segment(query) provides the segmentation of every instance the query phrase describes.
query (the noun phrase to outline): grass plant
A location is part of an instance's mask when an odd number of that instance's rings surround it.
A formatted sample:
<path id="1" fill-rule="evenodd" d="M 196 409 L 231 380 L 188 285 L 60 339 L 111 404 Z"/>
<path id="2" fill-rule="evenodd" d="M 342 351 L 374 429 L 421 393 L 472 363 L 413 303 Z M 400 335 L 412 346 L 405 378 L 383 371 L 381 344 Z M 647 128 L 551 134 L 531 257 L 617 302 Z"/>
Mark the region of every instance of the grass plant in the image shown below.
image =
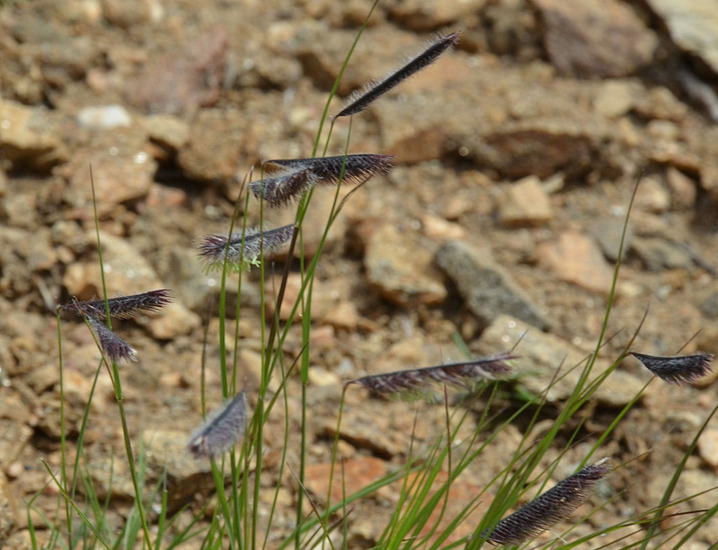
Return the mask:
<path id="1" fill-rule="evenodd" d="M 593 524 L 593 513 L 622 494 L 598 498 L 591 489 L 611 473 L 602 460 L 604 444 L 640 397 L 640 393 L 616 415 L 616 419 L 599 434 L 586 434 L 585 426 L 595 393 L 629 353 L 647 357 L 631 350 L 637 331 L 609 368 L 596 375 L 594 367 L 606 338 L 622 256 L 625 227 L 601 332 L 593 352 L 582 363 L 569 367 L 580 372 L 576 385 L 560 409 L 546 401 L 550 388 L 568 372 L 557 364 L 554 379 L 540 395 L 517 394 L 516 379 L 505 380 L 510 360 L 520 360 L 521 346 L 493 358 L 448 365 L 426 366 L 348 381 L 339 404 L 327 496 L 309 494 L 306 488 L 310 402 L 309 366 L 312 355 L 312 294 L 327 237 L 346 200 L 391 166 L 391 157 L 377 153 L 353 155 L 349 135 L 342 156 L 326 157 L 336 118 L 357 116 L 394 85 L 430 63 L 459 40 L 458 32 L 440 36 L 406 65 L 354 95 L 336 117 L 329 117 L 329 106 L 364 29 L 360 29 L 325 105 L 310 158 L 271 160 L 263 164 L 259 179 L 244 186 L 227 233 L 200 238 L 199 253 L 222 276 L 219 302 L 220 342 L 205 342 L 220 349 L 221 392 L 227 403 L 190 438 L 187 450 L 209 461 L 214 487 L 211 499 L 194 511 L 193 521 L 181 526 L 175 522 L 182 511 L 170 511 L 166 475 L 149 484 L 140 435 L 129 430 L 118 361 L 133 354 L 113 347 L 111 317 L 140 309 L 157 309 L 169 299 L 165 291 L 150 291 L 141 297 L 107 298 L 103 279 L 104 298 L 91 302 L 71 302 L 62 308 L 83 315 L 95 335 L 102 354 L 76 438 L 66 431 L 61 320 L 58 313 L 58 327 L 62 464 L 58 475 L 46 466 L 59 492 L 57 517 L 37 514 L 33 499 L 26 505 L 33 547 L 42 547 L 36 536 L 38 516 L 50 531 L 49 546 L 73 550 L 79 548 L 125 548 L 170 549 L 187 544 L 202 549 L 317 548 L 348 548 L 354 502 L 388 489 L 396 492 L 396 505 L 374 547 L 384 549 L 437 548 L 479 548 L 487 544 L 529 548 L 533 538 L 550 527 L 555 535 L 538 546 L 552 549 L 589 548 L 679 548 L 718 511 L 718 506 L 686 513 L 670 526 L 660 524 L 683 499 L 673 499 L 674 490 L 699 437 L 715 410 L 705 420 L 667 486 L 661 503 L 609 525 L 593 526 L 589 534 L 573 535 L 576 526 Z M 338 449 L 346 394 L 362 386 L 386 393 L 425 395 L 430 384 L 439 389 L 445 422 L 443 434 L 424 449 L 411 442 L 403 465 L 352 494 L 346 490 Z M 114 458 L 127 464 L 135 498 L 119 529 L 114 529 L 107 518 L 112 502 L 99 496 L 87 462 L 84 443 L 97 381 L 104 369 L 112 382 L 125 453 Z M 262 301 L 257 320 L 262 337 L 262 369 L 258 388 L 243 388 L 235 354 L 231 360 L 226 339 L 228 273 L 258 268 Z M 453 488 L 508 427 L 520 420 L 525 434 L 505 458 L 504 468 L 491 473 L 489 482 L 458 511 L 450 506 Z M 335 186 L 333 203 L 313 257 L 305 257 L 304 221 L 314 194 L 322 183 Z M 690 380 L 707 371 L 707 356 L 655 359 L 649 368 L 669 370 L 669 381 Z M 290 471 L 297 486 L 293 527 L 272 538 L 279 529 L 279 502 Z M 270 419 L 280 416 L 283 433 L 278 465 L 269 473 L 265 461 L 265 435 Z M 290 454 L 290 379 L 294 375 L 301 381 L 299 442 Z M 264 228 L 264 202 L 267 207 L 295 208 L 294 223 L 277 229 Z M 281 247 L 288 250 L 279 288 L 272 289 L 265 283 L 269 258 Z M 238 214 L 252 200 L 260 200 L 260 227 L 253 230 Z M 284 305 L 286 284 L 292 269 L 299 273 L 301 284 L 295 302 Z M 301 334 L 301 351 L 291 356 L 285 345 L 296 326 Z M 571 460 L 574 473 L 551 489 L 550 484 Z M 457 403 L 451 401 L 447 386 L 470 388 Z M 239 347 L 240 300 L 236 300 L 234 350 Z M 202 412 L 212 408 L 204 394 L 206 365 L 202 364 Z M 340 500 L 332 498 L 335 483 L 342 489 Z M 285 323 L 279 318 L 282 307 L 290 309 Z M 269 299 L 274 302 L 271 317 L 264 306 Z M 96 233 L 101 265 L 102 251 L 99 228 Z M 354 186 L 348 196 L 341 193 L 346 183 Z M 415 410 L 418 418 L 422 407 L 436 406 L 420 402 Z M 381 415 L 382 399 L 371 405 Z M 238 278 L 237 294 L 242 294 L 242 276 Z M 572 512 L 586 501 L 578 517 Z M 332 123 L 326 135 L 322 131 L 328 120 Z M 472 435 L 468 439 L 461 436 L 468 428 Z"/>

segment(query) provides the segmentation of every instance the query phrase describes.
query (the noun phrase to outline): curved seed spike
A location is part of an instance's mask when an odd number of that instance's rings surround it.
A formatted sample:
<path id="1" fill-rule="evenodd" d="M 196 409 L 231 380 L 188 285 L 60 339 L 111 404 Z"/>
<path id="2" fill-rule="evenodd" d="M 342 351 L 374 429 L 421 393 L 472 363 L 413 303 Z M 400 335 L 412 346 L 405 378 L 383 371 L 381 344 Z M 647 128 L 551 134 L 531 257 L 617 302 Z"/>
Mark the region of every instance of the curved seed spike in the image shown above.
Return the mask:
<path id="1" fill-rule="evenodd" d="M 230 401 L 209 415 L 207 419 L 191 437 L 187 449 L 197 458 L 202 456 L 213 457 L 229 450 L 244 436 L 247 412 L 247 403 L 246 394 L 243 389 Z"/>
<path id="2" fill-rule="evenodd" d="M 428 395 L 427 390 L 431 383 L 445 384 L 460 387 L 470 387 L 472 383 L 481 380 L 492 380 L 510 375 L 512 370 L 508 362 L 519 357 L 505 353 L 487 358 L 479 358 L 473 361 L 398 371 L 382 374 L 363 377 L 349 382 L 364 386 L 377 394 L 386 395 L 398 395 L 410 400 L 417 396 Z"/>
<path id="3" fill-rule="evenodd" d="M 290 224 L 282 227 L 261 232 L 257 229 L 248 229 L 244 232 L 233 233 L 229 239 L 229 246 L 227 245 L 229 237 L 225 234 L 206 235 L 198 245 L 200 256 L 206 259 L 209 269 L 221 269 L 226 255 L 227 263 L 237 271 L 246 265 L 253 265 L 258 263 L 261 253 L 268 255 L 274 252 L 291 238 L 294 226 Z"/>
<path id="4" fill-rule="evenodd" d="M 113 361 L 127 360 L 128 361 L 136 361 L 136 351 L 114 332 L 107 327 L 102 321 L 95 317 L 85 314 L 85 318 L 89 323 L 99 342 L 101 348 L 106 355 Z"/>
<path id="5" fill-rule="evenodd" d="M 149 312 L 159 310 L 171 301 L 170 291 L 166 289 L 159 289 L 133 295 L 111 298 L 107 300 L 110 316 L 123 319 L 130 318 L 142 311 Z M 75 301 L 57 306 L 62 310 L 78 313 L 104 321 L 106 316 L 105 300 L 92 300 L 90 301 Z"/>
<path id="6" fill-rule="evenodd" d="M 255 197 L 264 199 L 271 207 L 278 207 L 289 203 L 293 200 L 298 200 L 311 183 L 311 174 L 308 170 L 304 169 L 295 172 L 285 173 L 255 181 L 249 183 L 249 187 Z"/>
<path id="7" fill-rule="evenodd" d="M 597 463 L 586 467 L 575 474 L 565 479 L 492 527 L 481 532 L 480 536 L 487 541 L 496 544 L 510 545 L 519 544 L 536 537 L 559 521 L 567 519 L 573 511 L 586 501 L 594 487 L 611 469 L 606 458 Z"/>
<path id="8" fill-rule="evenodd" d="M 694 382 L 712 371 L 709 363 L 715 358 L 712 354 L 701 353 L 685 356 L 676 356 L 666 357 L 654 356 L 633 352 L 629 353 L 635 357 L 649 370 L 656 376 L 669 383 L 676 385 L 680 385 Z"/>
<path id="9" fill-rule="evenodd" d="M 388 91 L 416 73 L 434 62 L 439 56 L 458 42 L 460 33 L 454 32 L 444 36 L 439 36 L 428 44 L 424 50 L 398 69 L 379 80 L 369 84 L 362 90 L 351 95 L 347 104 L 334 118 L 353 115 L 362 111 Z"/>
<path id="10" fill-rule="evenodd" d="M 291 171 L 308 171 L 311 175 L 311 183 L 334 185 L 338 184 L 340 180 L 344 183 L 359 184 L 364 182 L 376 175 L 388 173 L 391 169 L 394 157 L 390 155 L 365 153 L 358 154 L 302 159 L 279 159 L 266 161 L 264 165 Z"/>

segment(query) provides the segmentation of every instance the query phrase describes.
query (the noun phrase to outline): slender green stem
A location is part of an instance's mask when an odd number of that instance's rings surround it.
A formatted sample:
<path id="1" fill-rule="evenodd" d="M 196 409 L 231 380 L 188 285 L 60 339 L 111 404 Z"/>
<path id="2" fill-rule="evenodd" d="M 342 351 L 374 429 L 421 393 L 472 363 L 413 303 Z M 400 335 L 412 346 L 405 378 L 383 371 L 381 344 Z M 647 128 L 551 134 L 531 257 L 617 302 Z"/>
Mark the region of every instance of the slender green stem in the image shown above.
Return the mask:
<path id="1" fill-rule="evenodd" d="M 142 525 L 144 542 L 148 549 L 152 548 L 149 529 L 144 509 L 143 499 L 137 473 L 130 435 L 124 408 L 121 380 L 117 361 L 111 361 L 111 367 L 112 373 L 111 377 L 123 433 L 123 439 L 131 478 L 136 500 L 138 513 Z M 106 282 L 99 226 L 99 219 L 92 166 L 90 168 L 90 175 L 95 227 L 103 293 L 105 304 L 107 327 L 112 330 Z"/>

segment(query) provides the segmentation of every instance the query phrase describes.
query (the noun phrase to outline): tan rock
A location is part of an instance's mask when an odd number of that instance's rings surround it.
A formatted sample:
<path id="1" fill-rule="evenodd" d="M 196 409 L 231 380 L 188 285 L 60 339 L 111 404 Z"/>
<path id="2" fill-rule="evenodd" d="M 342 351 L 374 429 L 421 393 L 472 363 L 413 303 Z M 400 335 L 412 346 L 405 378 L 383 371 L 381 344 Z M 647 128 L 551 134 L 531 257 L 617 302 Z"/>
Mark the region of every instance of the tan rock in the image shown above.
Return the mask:
<path id="1" fill-rule="evenodd" d="M 573 283 L 586 290 L 607 295 L 611 287 L 613 275 L 613 271 L 593 239 L 574 231 L 568 231 L 561 234 L 557 242 L 542 243 L 537 247 L 536 254 L 540 265 L 555 272 L 560 279 Z"/>
<path id="2" fill-rule="evenodd" d="M 370 285 L 374 288 L 386 299 L 398 305 L 407 305 L 416 303 L 435 304 L 442 302 L 446 298 L 447 292 L 434 265 L 432 251 L 423 245 L 421 236 L 415 232 L 402 231 L 394 224 L 388 222 L 372 233 L 369 239 L 364 260 Z"/>
<path id="3" fill-rule="evenodd" d="M 504 195 L 499 210 L 499 217 L 502 224 L 508 227 L 532 227 L 544 225 L 550 221 L 553 217 L 550 199 L 543 189 L 539 179 L 535 176 L 528 176 L 509 186 Z"/>
<path id="4" fill-rule="evenodd" d="M 616 77 L 632 74 L 650 61 L 659 40 L 644 24 L 632 9 L 623 3 L 613 0 L 583 0 L 579 3 L 567 3 L 560 0 L 532 0 L 544 22 L 544 43 L 552 63 L 564 74 L 586 77 Z"/>

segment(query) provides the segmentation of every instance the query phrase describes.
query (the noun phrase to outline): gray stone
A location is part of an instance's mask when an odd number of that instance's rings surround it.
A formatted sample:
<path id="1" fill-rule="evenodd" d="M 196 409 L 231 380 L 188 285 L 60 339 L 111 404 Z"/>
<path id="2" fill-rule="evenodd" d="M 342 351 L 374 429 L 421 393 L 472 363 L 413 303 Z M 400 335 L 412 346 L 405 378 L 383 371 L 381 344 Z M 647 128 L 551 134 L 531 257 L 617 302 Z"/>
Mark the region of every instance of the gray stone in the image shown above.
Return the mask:
<path id="1" fill-rule="evenodd" d="M 477 345 L 482 354 L 495 354 L 509 350 L 518 343 L 513 353 L 520 356 L 516 372 L 520 375 L 519 382 L 535 395 L 546 392 L 546 399 L 550 402 L 562 401 L 568 398 L 574 390 L 585 366 L 588 354 L 569 343 L 553 335 L 544 333 L 512 317 L 501 315 L 482 334 Z M 614 370 L 596 391 L 595 396 L 599 402 L 612 407 L 620 407 L 628 403 L 641 391 L 643 384 L 638 378 L 624 371 Z M 610 367 L 610 363 L 603 359 L 598 359 L 593 367 L 589 382 Z M 560 373 L 557 377 L 555 372 L 560 368 Z"/>
<path id="2" fill-rule="evenodd" d="M 699 307 L 702 313 L 707 317 L 711 319 L 718 319 L 718 284 L 713 284 L 707 292 L 703 296 Z"/>
<path id="3" fill-rule="evenodd" d="M 686 269 L 693 265 L 693 260 L 689 252 L 678 245 L 661 238 L 655 238 L 651 237 L 641 238 L 636 237 L 632 245 L 632 249 L 649 271 L 660 271 L 664 269 L 677 269 L 681 268 Z"/>
<path id="4" fill-rule="evenodd" d="M 618 255 L 621 239 L 623 232 L 624 218 L 619 216 L 614 216 L 610 218 L 602 218 L 592 225 L 591 230 L 592 235 L 596 240 L 606 258 L 614 262 L 618 259 Z M 633 230 L 630 223 L 626 229 L 626 233 L 624 241 L 624 256 L 626 251 L 629 250 L 633 239 Z"/>
<path id="5" fill-rule="evenodd" d="M 473 248 L 464 242 L 452 241 L 441 247 L 436 255 L 436 262 L 447 274 L 453 280 L 471 312 L 483 323 L 488 325 L 501 314 L 510 315 L 541 329 L 547 329 L 550 325 L 550 321 L 518 286 L 506 271 L 494 261 L 490 250 Z"/>
<path id="6" fill-rule="evenodd" d="M 718 75 L 718 0 L 647 0 L 647 4 L 650 8 L 665 24 L 674 43 L 682 50 L 700 58 Z"/>

